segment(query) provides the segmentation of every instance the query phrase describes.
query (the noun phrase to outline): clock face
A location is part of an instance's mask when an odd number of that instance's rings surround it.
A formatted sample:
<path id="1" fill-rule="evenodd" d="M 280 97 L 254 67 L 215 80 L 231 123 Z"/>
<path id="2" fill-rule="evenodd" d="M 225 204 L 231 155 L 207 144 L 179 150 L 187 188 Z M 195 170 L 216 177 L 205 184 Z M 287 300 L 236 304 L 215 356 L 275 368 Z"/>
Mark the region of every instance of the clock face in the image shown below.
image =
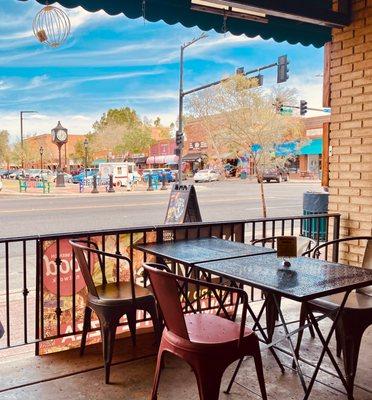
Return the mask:
<path id="1" fill-rule="evenodd" d="M 56 139 L 59 141 L 63 142 L 67 140 L 67 132 L 64 130 L 58 130 L 56 133 Z"/>

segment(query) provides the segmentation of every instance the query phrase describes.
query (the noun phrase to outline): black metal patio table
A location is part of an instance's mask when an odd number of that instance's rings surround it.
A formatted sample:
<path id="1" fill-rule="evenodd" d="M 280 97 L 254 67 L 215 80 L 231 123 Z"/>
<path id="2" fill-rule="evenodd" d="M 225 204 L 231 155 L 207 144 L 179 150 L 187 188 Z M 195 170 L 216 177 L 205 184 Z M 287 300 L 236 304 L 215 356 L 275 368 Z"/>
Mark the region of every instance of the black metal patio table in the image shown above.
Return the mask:
<path id="1" fill-rule="evenodd" d="M 305 393 L 304 400 L 308 399 L 325 355 L 327 353 L 350 398 L 353 398 L 344 377 L 329 348 L 329 343 L 334 332 L 340 315 L 346 303 L 349 293 L 356 288 L 372 285 L 372 271 L 331 262 L 314 259 L 307 257 L 292 258 L 290 267 L 283 267 L 281 259 L 277 258 L 275 249 L 252 246 L 252 245 L 215 238 L 202 238 L 200 239 L 187 240 L 135 245 L 136 249 L 156 256 L 165 261 L 177 262 L 189 266 L 196 271 L 206 272 L 220 276 L 240 284 L 260 289 L 272 296 L 285 332 L 285 338 L 289 342 L 291 353 Z M 307 387 L 291 337 L 300 331 L 307 328 L 310 324 L 306 324 L 291 332 L 280 308 L 279 296 L 303 303 L 321 297 L 342 292 L 346 292 L 340 307 L 321 317 L 315 317 L 313 313 L 309 311 L 310 322 L 315 329 L 322 344 L 323 348 L 308 386 Z M 269 343 L 265 333 L 259 322 L 260 317 L 265 306 L 266 299 L 258 316 L 255 316 L 252 310 L 248 309 L 254 321 L 254 328 L 259 330 L 264 340 L 283 372 L 283 367 L 274 349 L 282 339 Z M 318 322 L 332 314 L 336 314 L 331 328 L 326 338 L 321 333 Z M 240 361 L 234 374 L 233 380 L 240 366 Z"/>
<path id="2" fill-rule="evenodd" d="M 163 259 L 193 266 L 197 263 L 201 263 L 243 257 L 248 257 L 271 253 L 275 253 L 277 250 L 267 247 L 261 247 L 239 242 L 231 241 L 214 237 L 204 238 L 188 240 L 173 241 L 158 243 L 138 244 L 133 247 L 137 249 L 149 254 L 154 255 Z"/>
<path id="3" fill-rule="evenodd" d="M 233 280 L 263 290 L 273 296 L 285 333 L 284 339 L 288 340 L 293 358 L 305 392 L 304 399 L 308 399 L 325 355 L 327 353 L 348 394 L 348 398 L 353 398 L 345 379 L 329 348 L 329 342 L 334 332 L 340 315 L 346 303 L 349 293 L 354 289 L 372 285 L 372 271 L 365 269 L 304 257 L 293 258 L 290 267 L 282 267 L 282 261 L 274 254 L 265 254 L 252 257 L 241 257 L 233 259 L 196 263 L 195 267 Z M 308 325 L 299 328 L 292 332 L 289 332 L 288 326 L 281 310 L 277 295 L 303 303 L 321 297 L 342 292 L 346 292 L 340 307 L 332 311 L 335 315 L 331 329 L 325 339 L 319 327 L 318 322 L 331 314 L 316 318 L 313 313 L 309 311 L 310 320 L 323 346 L 320 356 L 308 386 L 306 384 L 296 355 L 291 337 L 301 329 L 305 329 Z M 268 346 L 273 347 L 278 341 Z M 236 372 L 240 366 L 239 363 Z"/>

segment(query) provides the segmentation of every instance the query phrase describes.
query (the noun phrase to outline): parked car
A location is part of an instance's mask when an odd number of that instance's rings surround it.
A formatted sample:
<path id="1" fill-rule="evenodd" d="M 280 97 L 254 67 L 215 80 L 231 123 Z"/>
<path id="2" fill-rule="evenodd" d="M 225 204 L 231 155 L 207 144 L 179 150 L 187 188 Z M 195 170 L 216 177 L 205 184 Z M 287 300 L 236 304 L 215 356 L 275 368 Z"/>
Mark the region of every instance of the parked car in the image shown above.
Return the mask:
<path id="1" fill-rule="evenodd" d="M 27 173 L 25 170 L 17 169 L 19 170 L 14 170 L 9 174 L 9 178 L 11 179 L 15 179 L 26 178 L 28 174 Z"/>
<path id="2" fill-rule="evenodd" d="M 157 179 L 156 178 L 160 181 L 162 181 L 162 177 L 164 173 L 168 182 L 173 182 L 175 179 L 175 175 L 173 174 L 171 169 L 167 168 L 158 168 L 156 169 L 145 169 L 143 170 L 143 174 L 142 176 L 144 181 L 147 182 L 151 173 L 152 177 L 153 178 Z"/>
<path id="3" fill-rule="evenodd" d="M 98 174 L 98 169 L 94 168 L 96 169 L 90 168 L 92 169 L 87 169 L 87 171 L 84 171 L 77 175 L 73 176 L 72 177 L 72 182 L 74 183 L 78 183 L 83 182 L 86 176 L 88 178 Z"/>
<path id="4" fill-rule="evenodd" d="M 199 182 L 207 182 L 218 181 L 220 178 L 221 177 L 219 172 L 215 170 L 209 169 L 205 169 L 197 172 L 194 176 L 194 180 L 196 183 Z"/>
<path id="5" fill-rule="evenodd" d="M 7 178 L 10 172 L 10 171 L 2 169 L 0 171 L 0 178 Z"/>
<path id="6" fill-rule="evenodd" d="M 53 178 L 54 174 L 51 170 L 47 169 L 42 169 L 44 170 L 38 169 L 31 169 L 27 171 L 28 175 L 28 178 L 31 180 L 42 180 L 40 179 L 46 180 L 50 180 Z"/>
<path id="7" fill-rule="evenodd" d="M 264 170 L 262 176 L 262 180 L 268 182 L 275 181 L 279 183 L 283 181 L 288 181 L 289 174 L 287 169 L 283 168 L 275 167 L 271 168 L 269 168 Z M 260 180 L 258 177 L 258 182 L 260 182 Z"/>

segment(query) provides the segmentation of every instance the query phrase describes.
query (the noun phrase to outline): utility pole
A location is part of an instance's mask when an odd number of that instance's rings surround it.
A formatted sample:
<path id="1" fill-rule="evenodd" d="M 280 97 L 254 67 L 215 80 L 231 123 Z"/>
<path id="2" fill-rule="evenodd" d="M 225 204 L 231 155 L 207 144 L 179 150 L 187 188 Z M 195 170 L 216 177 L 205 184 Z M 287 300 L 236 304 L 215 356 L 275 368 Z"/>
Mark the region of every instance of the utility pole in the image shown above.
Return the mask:
<path id="1" fill-rule="evenodd" d="M 178 182 L 180 187 L 182 184 L 182 152 L 184 140 L 183 125 L 183 99 L 185 95 L 183 91 L 183 76 L 184 50 L 198 41 L 207 37 L 206 33 L 202 33 L 199 37 L 195 38 L 189 42 L 181 45 L 180 50 L 180 73 L 179 96 L 179 102 L 178 125 L 178 130 L 176 134 L 176 138 L 177 146 L 176 153 L 178 156 Z"/>
<path id="2" fill-rule="evenodd" d="M 29 113 L 37 113 L 37 111 L 20 111 L 20 130 L 21 148 L 23 153 L 24 148 L 24 143 L 23 126 L 23 115 Z M 23 154 L 22 153 L 22 158 L 21 165 L 23 169 L 24 167 L 24 163 Z"/>

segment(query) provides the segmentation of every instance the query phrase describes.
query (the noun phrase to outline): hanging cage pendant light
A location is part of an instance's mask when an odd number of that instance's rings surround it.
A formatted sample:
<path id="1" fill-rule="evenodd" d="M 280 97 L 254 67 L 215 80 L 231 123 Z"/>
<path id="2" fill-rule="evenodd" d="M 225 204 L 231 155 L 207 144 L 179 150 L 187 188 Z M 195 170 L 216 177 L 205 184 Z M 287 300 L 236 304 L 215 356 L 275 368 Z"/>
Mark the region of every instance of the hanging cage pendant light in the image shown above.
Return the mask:
<path id="1" fill-rule="evenodd" d="M 38 41 L 51 47 L 56 48 L 62 45 L 66 40 L 70 32 L 71 26 L 70 21 L 66 13 L 59 8 L 53 6 L 47 5 L 38 12 L 33 21 L 33 32 Z"/>

